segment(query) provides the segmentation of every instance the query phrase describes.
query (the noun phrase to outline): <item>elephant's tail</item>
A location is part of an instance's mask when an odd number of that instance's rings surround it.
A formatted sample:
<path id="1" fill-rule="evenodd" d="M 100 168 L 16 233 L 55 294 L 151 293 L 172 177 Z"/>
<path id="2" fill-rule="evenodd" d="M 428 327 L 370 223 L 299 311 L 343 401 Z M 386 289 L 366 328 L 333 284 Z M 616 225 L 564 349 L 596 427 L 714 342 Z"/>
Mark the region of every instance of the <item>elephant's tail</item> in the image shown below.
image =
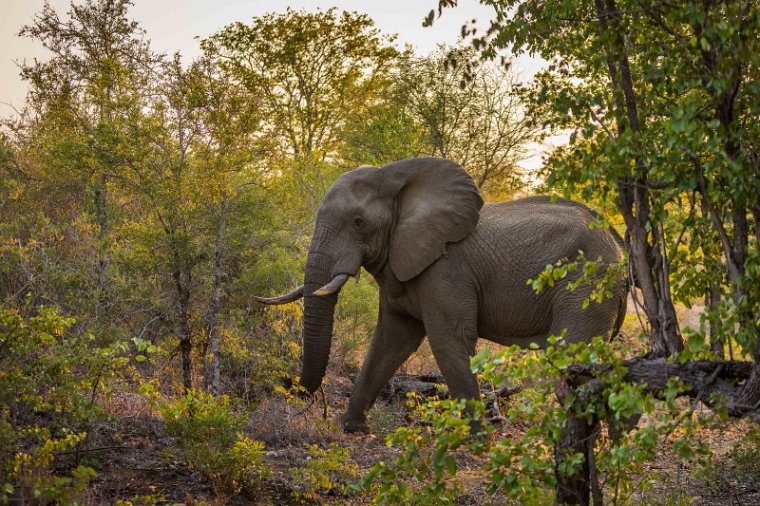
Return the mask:
<path id="1" fill-rule="evenodd" d="M 613 331 L 611 335 L 611 339 L 612 338 L 616 337 L 620 331 L 624 322 L 627 311 L 628 293 L 628 283 L 626 283 L 626 289 L 623 293 L 621 298 L 618 312 L 616 320 L 613 327 Z"/>
<path id="2" fill-rule="evenodd" d="M 634 289 L 639 286 L 634 272 L 629 262 L 627 266 L 627 271 L 625 279 L 625 289 L 622 295 L 616 320 L 613 327 L 612 338 L 617 336 L 624 322 L 627 311 L 628 294 L 630 290 Z M 608 229 L 611 234 L 618 245 L 622 252 L 628 252 L 627 242 L 613 226 L 609 224 Z M 604 220 L 603 216 L 596 211 L 589 208 L 590 213 L 598 220 Z"/>

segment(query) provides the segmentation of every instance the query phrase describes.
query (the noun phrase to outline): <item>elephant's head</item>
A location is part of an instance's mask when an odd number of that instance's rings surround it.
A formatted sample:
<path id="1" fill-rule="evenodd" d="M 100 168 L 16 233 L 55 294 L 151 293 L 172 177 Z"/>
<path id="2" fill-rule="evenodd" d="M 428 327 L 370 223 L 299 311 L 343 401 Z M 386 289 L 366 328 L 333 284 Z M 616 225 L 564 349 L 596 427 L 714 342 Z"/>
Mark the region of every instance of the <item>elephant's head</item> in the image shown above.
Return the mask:
<path id="1" fill-rule="evenodd" d="M 389 271 L 399 282 L 406 282 L 417 276 L 444 254 L 446 243 L 461 241 L 475 228 L 483 202 L 476 186 L 468 174 L 457 163 L 437 158 L 422 158 L 398 161 L 382 167 L 361 167 L 340 176 L 327 192 L 318 210 L 315 229 L 306 265 L 304 285 L 287 295 L 268 299 L 255 298 L 260 302 L 274 304 L 290 302 L 304 296 L 304 353 L 301 383 L 309 392 L 315 391 L 322 382 L 328 361 L 333 327 L 333 314 L 339 290 L 349 277 L 358 275 L 362 266 L 375 275 Z"/>

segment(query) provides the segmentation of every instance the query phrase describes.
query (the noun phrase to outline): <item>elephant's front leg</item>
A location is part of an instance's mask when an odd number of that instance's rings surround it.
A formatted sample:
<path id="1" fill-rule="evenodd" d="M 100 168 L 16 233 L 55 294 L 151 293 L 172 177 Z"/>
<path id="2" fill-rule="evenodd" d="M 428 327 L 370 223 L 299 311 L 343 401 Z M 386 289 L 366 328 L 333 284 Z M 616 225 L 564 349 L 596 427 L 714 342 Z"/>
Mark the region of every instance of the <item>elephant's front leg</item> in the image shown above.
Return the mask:
<path id="1" fill-rule="evenodd" d="M 346 414 L 341 418 L 345 432 L 368 432 L 367 422 L 367 413 L 382 389 L 388 382 L 396 371 L 420 345 L 425 333 L 422 323 L 413 318 L 384 310 L 381 303 L 377 326 L 369 349 L 360 372 L 356 380 Z"/>

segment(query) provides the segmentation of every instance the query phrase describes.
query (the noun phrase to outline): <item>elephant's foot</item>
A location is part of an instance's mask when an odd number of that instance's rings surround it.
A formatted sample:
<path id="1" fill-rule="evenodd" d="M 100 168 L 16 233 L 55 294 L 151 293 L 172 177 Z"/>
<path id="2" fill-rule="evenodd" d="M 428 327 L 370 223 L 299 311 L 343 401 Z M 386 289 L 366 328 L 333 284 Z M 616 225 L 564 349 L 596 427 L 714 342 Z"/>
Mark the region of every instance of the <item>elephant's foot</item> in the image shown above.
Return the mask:
<path id="1" fill-rule="evenodd" d="M 362 433 L 366 434 L 370 432 L 366 421 L 366 417 L 362 416 L 358 417 L 349 413 L 345 413 L 341 418 L 341 424 L 345 433 Z"/>

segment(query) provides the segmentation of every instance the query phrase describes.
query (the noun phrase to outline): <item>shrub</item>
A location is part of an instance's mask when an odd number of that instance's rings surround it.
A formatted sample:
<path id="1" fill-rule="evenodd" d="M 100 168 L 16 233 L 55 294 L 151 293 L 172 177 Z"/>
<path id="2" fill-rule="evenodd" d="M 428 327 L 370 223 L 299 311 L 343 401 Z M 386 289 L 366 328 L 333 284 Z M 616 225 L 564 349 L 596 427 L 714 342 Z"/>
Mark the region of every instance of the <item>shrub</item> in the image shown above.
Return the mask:
<path id="1" fill-rule="evenodd" d="M 228 396 L 215 397 L 200 391 L 193 391 L 175 401 L 159 403 L 159 408 L 165 421 L 168 433 L 176 438 L 178 447 L 175 455 L 190 467 L 208 476 L 217 495 L 244 490 L 254 492 L 263 480 L 270 475 L 270 470 L 263 464 L 264 450 L 263 443 L 249 439 L 243 433 L 247 417 L 233 413 Z"/>
<path id="2" fill-rule="evenodd" d="M 387 445 L 400 449 L 399 457 L 392 463 L 379 462 L 363 479 L 364 488 L 375 495 L 374 502 L 386 504 L 409 504 L 430 505 L 453 504 L 465 489 L 456 478 L 458 464 L 452 452 L 468 446 L 479 455 L 485 450 L 485 439 L 471 435 L 473 416 L 480 418 L 484 411 L 483 403 L 460 400 L 440 400 L 435 398 L 423 402 L 419 396 L 410 393 L 408 403 L 420 425 L 411 427 L 400 427 L 386 438 Z"/>
<path id="3" fill-rule="evenodd" d="M 0 484 L 0 503 L 32 500 L 72 504 L 77 502 L 76 498 L 96 472 L 87 466 L 63 467 L 60 457 L 83 444 L 93 418 L 101 414 L 96 398 L 105 377 L 124 366 L 122 354 L 126 347 L 116 345 L 106 349 L 93 346 L 95 339 L 88 331 L 75 335 L 68 330 L 75 323 L 74 319 L 60 316 L 53 309 L 41 307 L 35 310 L 33 316 L 22 317 L 16 309 L 0 308 L 0 475 L 6 477 Z"/>
<path id="4" fill-rule="evenodd" d="M 365 488 L 371 491 L 377 503 L 406 504 L 451 504 L 457 500 L 461 489 L 457 482 L 457 457 L 461 451 L 485 457 L 489 492 L 520 504 L 545 504 L 552 501 L 556 481 L 554 452 L 569 416 L 600 419 L 616 428 L 637 415 L 644 414 L 644 422 L 629 432 L 623 431 L 614 438 L 600 436 L 595 443 L 595 462 L 600 484 L 613 504 L 627 504 L 633 493 L 645 492 L 653 484 L 638 478 L 645 470 L 644 464 L 660 450 L 667 449 L 678 459 L 697 464 L 704 462 L 708 449 L 696 430 L 706 422 L 704 415 L 695 415 L 690 408 L 677 400 L 681 385 L 674 381 L 662 399 L 656 399 L 639 385 L 623 382 L 624 369 L 619 367 L 626 352 L 624 343 L 598 339 L 590 343 L 566 345 L 557 340 L 543 352 L 510 347 L 496 353 L 485 350 L 472 358 L 472 369 L 495 386 L 519 385 L 523 388 L 511 398 L 505 414 L 515 431 L 508 437 L 494 441 L 489 447 L 487 438 L 471 437 L 468 412 L 479 416 L 483 412 L 480 403 L 472 404 L 467 412 L 463 401 L 428 401 L 415 408 L 420 425 L 400 428 L 387 439 L 388 444 L 399 449 L 400 453 L 396 461 L 375 465 L 364 479 Z M 612 365 L 595 386 L 599 394 L 584 402 L 570 394 L 562 405 L 557 402 L 556 385 L 567 366 L 574 363 Z M 571 475 L 578 470 L 585 456 L 578 453 L 568 455 L 559 465 L 564 474 Z"/>
<path id="5" fill-rule="evenodd" d="M 252 317 L 248 312 L 233 311 L 226 324 L 219 329 L 223 336 L 220 342 L 222 376 L 224 384 L 223 391 L 252 404 L 257 403 L 268 395 L 274 387 L 288 381 L 297 370 L 302 351 L 297 335 L 300 331 L 302 308 L 297 304 L 270 307 L 263 313 Z"/>
<path id="6" fill-rule="evenodd" d="M 350 461 L 350 451 L 333 442 L 327 449 L 322 449 L 317 445 L 309 445 L 309 456 L 302 466 L 289 469 L 290 478 L 299 490 L 293 495 L 302 500 L 316 500 L 318 493 L 346 493 L 348 486 L 347 482 L 356 478 L 358 469 L 356 465 Z"/>
<path id="7" fill-rule="evenodd" d="M 36 427 L 24 431 L 21 436 L 26 444 L 33 441 L 38 445 L 27 451 L 19 451 L 14 455 L 11 476 L 17 485 L 8 483 L 4 484 L 4 492 L 20 503 L 34 501 L 42 503 L 79 504 L 75 496 L 82 492 L 91 479 L 96 475 L 92 468 L 82 465 L 77 466 L 66 475 L 56 474 L 51 471 L 51 467 L 57 455 L 75 447 L 86 437 L 85 433 L 76 434 L 64 432 L 60 438 L 51 437 L 49 429 Z M 0 494 L 0 502 L 6 503 L 10 497 Z"/>
<path id="8" fill-rule="evenodd" d="M 127 500 L 118 500 L 115 502 L 115 506 L 156 506 L 159 504 L 164 504 L 167 502 L 163 494 L 158 493 L 156 494 L 137 496 L 133 497 Z"/>

